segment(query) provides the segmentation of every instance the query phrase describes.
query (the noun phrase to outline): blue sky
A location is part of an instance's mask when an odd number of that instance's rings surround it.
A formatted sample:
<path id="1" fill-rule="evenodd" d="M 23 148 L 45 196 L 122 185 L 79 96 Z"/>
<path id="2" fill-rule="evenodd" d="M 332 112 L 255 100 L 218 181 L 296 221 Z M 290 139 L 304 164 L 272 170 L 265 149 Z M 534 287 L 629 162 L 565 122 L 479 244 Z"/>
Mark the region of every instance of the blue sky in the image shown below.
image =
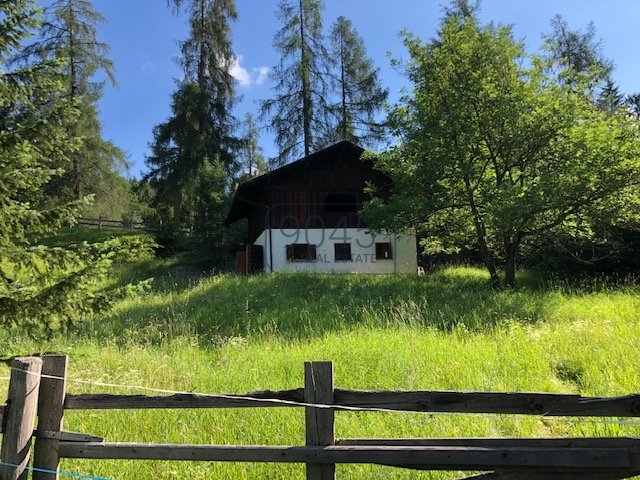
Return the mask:
<path id="1" fill-rule="evenodd" d="M 170 113 L 170 96 L 181 73 L 174 60 L 178 53 L 177 41 L 187 35 L 186 18 L 173 16 L 163 0 L 94 0 L 95 7 L 107 18 L 108 23 L 100 28 L 100 39 L 109 44 L 118 82 L 118 88 L 107 88 L 100 103 L 100 113 L 105 136 L 126 151 L 132 165 L 129 175 L 138 176 L 144 171 L 144 159 L 149 150 L 153 126 L 165 120 Z M 640 91 L 640 66 L 638 62 L 638 30 L 640 23 L 640 0 L 483 0 L 480 16 L 482 20 L 513 25 L 515 37 L 524 41 L 531 52 L 541 47 L 541 33 L 550 31 L 550 19 L 556 14 L 562 14 L 572 28 L 584 28 L 592 19 L 602 40 L 605 55 L 616 63 L 614 76 L 624 93 Z M 445 0 L 325 0 L 325 30 L 341 14 L 351 19 L 365 42 L 368 53 L 380 69 L 382 82 L 390 91 L 390 101 L 395 101 L 407 83 L 400 73 L 390 67 L 389 53 L 396 58 L 407 57 L 398 34 L 404 28 L 425 40 L 435 35 Z M 237 0 L 238 20 L 232 27 L 234 49 L 240 62 L 233 71 L 238 81 L 237 92 L 241 97 L 234 111 L 239 120 L 248 112 L 257 112 L 259 100 L 270 98 L 272 85 L 265 72 L 279 62 L 278 54 L 272 47 L 272 37 L 279 27 L 275 14 L 277 0 Z M 261 138 L 261 145 L 269 157 L 276 154 L 272 136 L 265 132 Z"/>

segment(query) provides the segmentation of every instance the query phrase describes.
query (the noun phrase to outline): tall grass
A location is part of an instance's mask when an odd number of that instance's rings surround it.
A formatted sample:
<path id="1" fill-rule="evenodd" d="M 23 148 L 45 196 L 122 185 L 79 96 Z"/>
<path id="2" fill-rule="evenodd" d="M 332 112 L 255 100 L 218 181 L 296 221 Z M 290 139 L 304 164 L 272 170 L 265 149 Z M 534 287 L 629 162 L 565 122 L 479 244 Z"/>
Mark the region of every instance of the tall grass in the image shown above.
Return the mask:
<path id="1" fill-rule="evenodd" d="M 164 276 L 146 296 L 125 300 L 109 315 L 89 320 L 71 335 L 42 343 L 23 338 L 3 338 L 9 354 L 48 350 L 71 354 L 70 377 L 188 391 L 216 393 L 244 393 L 252 390 L 302 387 L 304 360 L 334 360 L 338 387 L 369 389 L 436 389 L 513 391 L 578 392 L 589 395 L 614 395 L 640 391 L 640 350 L 636 347 L 640 332 L 640 288 L 631 281 L 613 286 L 605 282 L 545 282 L 525 274 L 516 291 L 493 291 L 484 272 L 472 267 L 447 268 L 423 277 L 270 275 L 243 277 L 224 275 L 192 282 Z M 220 444 L 304 444 L 304 413 L 298 409 L 234 409 L 202 411 L 67 412 L 65 428 L 104 436 L 107 440 Z M 357 437 L 610 435 L 640 435 L 640 428 L 606 423 L 577 423 L 511 416 L 396 414 L 338 412 L 337 435 L 342 438 Z M 64 469 L 114 478 L 304 478 L 303 467 L 253 464 L 210 464 L 163 462 L 64 461 Z M 339 478 L 455 478 L 456 474 L 409 472 L 385 467 L 339 466 Z M 70 382 L 70 391 L 145 393 L 134 389 L 99 388 Z"/>

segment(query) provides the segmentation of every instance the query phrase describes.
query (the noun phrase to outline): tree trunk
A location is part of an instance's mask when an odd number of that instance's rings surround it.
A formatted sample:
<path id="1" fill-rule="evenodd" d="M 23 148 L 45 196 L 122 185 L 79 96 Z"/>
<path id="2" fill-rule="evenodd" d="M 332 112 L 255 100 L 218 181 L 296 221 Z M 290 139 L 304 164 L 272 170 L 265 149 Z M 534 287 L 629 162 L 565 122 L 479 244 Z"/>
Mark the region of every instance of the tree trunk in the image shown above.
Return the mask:
<path id="1" fill-rule="evenodd" d="M 200 16 L 199 20 L 200 24 L 200 32 L 198 32 L 197 37 L 199 44 L 199 60 L 197 70 L 197 80 L 199 85 L 204 91 L 206 88 L 206 66 L 205 35 L 206 6 L 204 0 L 200 0 Z"/>
<path id="2" fill-rule="evenodd" d="M 302 86 L 303 113 L 304 147 L 306 156 L 310 155 L 312 142 L 311 124 L 312 110 L 309 64 L 305 33 L 304 16 L 304 8 L 302 0 L 300 0 L 299 5 L 300 38 L 301 40 L 301 64 Z"/>
<path id="3" fill-rule="evenodd" d="M 345 71 L 345 54 L 344 39 L 341 34 L 340 41 L 341 70 L 341 83 L 342 105 L 342 136 L 341 140 L 347 140 L 347 101 L 346 94 Z"/>
<path id="4" fill-rule="evenodd" d="M 473 219 L 476 232 L 479 250 L 484 263 L 490 275 L 492 285 L 496 288 L 500 286 L 500 280 L 495 266 L 495 262 L 488 246 L 486 229 L 481 215 L 477 207 L 471 186 L 468 178 L 465 177 L 464 181 L 470 206 L 472 211 Z"/>
<path id="5" fill-rule="evenodd" d="M 513 241 L 507 237 L 504 241 L 505 272 L 505 284 L 507 288 L 515 288 L 516 282 L 516 259 L 518 251 L 519 246 L 517 241 Z"/>

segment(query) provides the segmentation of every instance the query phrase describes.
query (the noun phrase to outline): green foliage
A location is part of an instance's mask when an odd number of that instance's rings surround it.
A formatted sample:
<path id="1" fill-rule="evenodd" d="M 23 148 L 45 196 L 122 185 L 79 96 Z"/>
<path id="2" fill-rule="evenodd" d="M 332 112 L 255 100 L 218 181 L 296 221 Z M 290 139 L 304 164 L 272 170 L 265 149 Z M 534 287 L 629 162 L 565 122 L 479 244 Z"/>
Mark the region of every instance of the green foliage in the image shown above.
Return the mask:
<path id="1" fill-rule="evenodd" d="M 379 70 L 375 69 L 372 60 L 366 56 L 365 46 L 350 20 L 342 16 L 337 19 L 330 32 L 330 48 L 328 48 L 323 33 L 322 13 L 324 6 L 322 0 L 306 0 L 298 1 L 284 0 L 279 3 L 277 14 L 283 25 L 274 38 L 274 46 L 281 54 L 280 63 L 274 67 L 271 77 L 275 82 L 276 97 L 262 102 L 261 117 L 269 119 L 269 127 L 275 134 L 279 155 L 274 160 L 275 166 L 280 166 L 302 154 L 306 155 L 340 140 L 348 140 L 358 144 L 373 145 L 384 137 L 383 127 L 376 118 L 376 114 L 381 110 L 389 92 L 381 87 L 379 79 Z"/>
<path id="2" fill-rule="evenodd" d="M 259 132 L 251 113 L 247 113 L 244 120 L 245 130 L 243 136 L 243 145 L 241 150 L 242 154 L 242 162 L 240 169 L 239 181 L 244 181 L 267 172 L 268 168 L 267 162 L 264 156 L 264 151 L 260 146 L 258 142 L 259 138 Z"/>
<path id="3" fill-rule="evenodd" d="M 622 111 L 605 112 L 593 104 L 588 78 L 560 84 L 548 76 L 548 64 L 536 57 L 527 57 L 522 46 L 513 40 L 510 28 L 491 25 L 481 26 L 475 18 L 452 15 L 445 18 L 438 38 L 426 44 L 406 33 L 404 41 L 412 58 L 405 68 L 415 88 L 393 112 L 392 119 L 402 140 L 401 145 L 384 156 L 378 165 L 394 178 L 394 189 L 388 205 L 378 200 L 369 205 L 368 214 L 379 227 L 400 227 L 418 226 L 437 232 L 450 225 L 458 225 L 460 239 L 473 232 L 477 246 L 495 285 L 499 282 L 495 264 L 498 259 L 505 262 L 505 284 L 514 286 L 517 254 L 524 243 L 540 241 L 547 235 L 563 231 L 575 235 L 588 234 L 589 220 L 596 213 L 601 220 L 609 216 L 620 216 L 635 209 L 640 181 L 639 123 Z"/>
<path id="4" fill-rule="evenodd" d="M 190 2 L 170 2 L 179 10 L 187 3 L 191 30 L 189 38 L 181 43 L 182 56 L 180 60 L 185 76 L 173 96 L 171 118 L 155 127 L 152 155 L 146 159 L 149 170 L 144 179 L 152 196 L 152 203 L 164 221 L 194 225 L 199 233 L 207 236 L 222 235 L 223 214 L 230 191 L 232 175 L 238 170 L 234 154 L 241 142 L 233 136 L 233 119 L 231 112 L 234 99 L 233 80 L 228 68 L 234 60 L 228 23 L 236 18 L 234 2 L 218 0 L 194 0 Z"/>
<path id="5" fill-rule="evenodd" d="M 340 16 L 333 25 L 331 32 L 331 56 L 337 71 L 333 74 L 334 80 L 334 89 L 340 99 L 334 104 L 329 106 L 331 112 L 338 119 L 333 138 L 337 140 L 347 140 L 362 146 L 368 146 L 380 141 L 384 137 L 383 127 L 376 119 L 376 115 L 382 108 L 388 96 L 388 90 L 381 87 L 379 77 L 379 69 L 374 68 L 373 61 L 367 57 L 363 39 L 358 34 L 350 20 Z"/>
<path id="6" fill-rule="evenodd" d="M 274 36 L 274 46 L 281 56 L 280 62 L 274 69 L 271 77 L 275 82 L 274 90 L 278 93 L 274 98 L 262 102 L 261 108 L 263 118 L 270 117 L 270 127 L 275 134 L 275 141 L 279 148 L 279 154 L 274 163 L 279 166 L 303 153 L 307 155 L 327 145 L 325 138 L 329 135 L 329 128 L 327 93 L 328 56 L 322 33 L 322 16 L 323 0 L 279 1 L 277 14 L 283 26 Z"/>
<path id="7" fill-rule="evenodd" d="M 25 64 L 14 62 L 23 44 L 38 26 L 38 12 L 31 0 L 0 3 L 0 150 L 0 326 L 5 329 L 24 330 L 36 334 L 66 327 L 92 312 L 106 308 L 122 291 L 103 291 L 100 283 L 114 259 L 135 256 L 148 250 L 146 241 L 133 239 L 126 242 L 118 239 L 91 245 L 84 243 L 66 247 L 48 247 L 38 243 L 41 238 L 54 232 L 63 225 L 71 223 L 77 210 L 86 204 L 86 200 L 52 205 L 43 193 L 50 181 L 63 172 L 50 166 L 63 164 L 81 149 L 82 141 L 68 128 L 83 112 L 78 103 L 68 97 L 64 62 L 57 58 L 45 58 Z"/>
<path id="8" fill-rule="evenodd" d="M 554 72 L 561 83 L 568 85 L 574 85 L 581 80 L 589 79 L 590 87 L 593 97 L 597 97 L 598 89 L 603 87 L 607 82 L 611 81 L 611 75 L 613 71 L 613 62 L 604 56 L 601 40 L 596 38 L 596 28 L 594 23 L 590 22 L 584 31 L 580 30 L 571 30 L 568 24 L 561 15 L 555 15 L 551 21 L 552 31 L 544 36 L 546 52 Z"/>
<path id="9" fill-rule="evenodd" d="M 176 93 L 172 106 L 174 116 L 166 122 L 155 127 L 153 150 L 152 156 L 148 157 L 147 162 L 151 169 L 145 178 L 153 190 L 154 198 L 153 204 L 164 219 L 178 222 L 194 223 L 197 217 L 207 217 L 220 209 L 229 184 L 227 165 L 231 162 L 230 151 L 224 147 L 226 138 L 220 138 L 220 132 L 216 123 L 215 113 L 207 108 L 209 94 L 196 84 L 183 84 Z M 210 227 L 219 227 L 220 223 Z M 200 197 L 205 192 L 206 198 Z"/>
<path id="10" fill-rule="evenodd" d="M 108 57 L 108 46 L 97 38 L 97 28 L 106 21 L 89 0 L 55 0 L 44 11 L 44 20 L 36 40 L 17 55 L 15 61 L 25 64 L 47 60 L 59 62 L 68 100 L 76 105 L 81 113 L 66 125 L 70 135 L 78 140 L 77 148 L 66 158 L 55 157 L 51 159 L 53 167 L 61 169 L 65 172 L 46 185 L 46 192 L 52 204 L 82 198 L 88 195 L 94 195 L 93 207 L 83 209 L 83 215 L 89 216 L 104 212 L 111 218 L 121 218 L 128 207 L 124 178 L 119 173 L 128 166 L 124 152 L 111 142 L 102 138 L 102 128 L 98 118 L 97 103 L 101 97 L 105 82 L 93 79 L 98 73 L 102 73 L 113 86 L 116 82 L 113 67 Z"/>
<path id="11" fill-rule="evenodd" d="M 3 281 L 0 287 L 0 324 L 5 328 L 29 331 L 33 334 L 40 333 L 50 334 L 57 330 L 65 330 L 78 321 L 85 319 L 95 312 L 107 309 L 118 299 L 144 288 L 146 284 L 127 285 L 117 289 L 102 289 L 102 282 L 114 261 L 126 261 L 138 258 L 149 251 L 149 243 L 142 238 L 130 238 L 126 240 L 114 239 L 95 244 L 84 243 L 64 248 L 37 246 L 30 249 L 27 254 L 15 251 L 0 263 L 0 269 Z"/>

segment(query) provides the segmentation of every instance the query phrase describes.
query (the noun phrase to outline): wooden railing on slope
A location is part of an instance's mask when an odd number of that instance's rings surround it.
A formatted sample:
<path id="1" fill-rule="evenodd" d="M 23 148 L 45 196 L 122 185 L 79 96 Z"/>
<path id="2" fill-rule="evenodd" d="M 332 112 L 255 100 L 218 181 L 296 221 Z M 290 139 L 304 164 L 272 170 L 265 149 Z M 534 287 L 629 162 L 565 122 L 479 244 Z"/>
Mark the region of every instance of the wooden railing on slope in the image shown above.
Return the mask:
<path id="1" fill-rule="evenodd" d="M 13 427 L 3 430 L 2 460 L 22 467 L 2 470 L 0 480 L 17 479 L 26 465 L 25 458 L 17 458 L 18 452 L 29 452 L 25 444 L 33 429 L 33 384 L 30 396 L 24 388 L 11 388 L 15 384 L 24 385 L 27 375 L 39 381 L 38 426 L 36 432 L 34 468 L 57 471 L 60 458 L 177 460 L 189 461 L 305 463 L 309 480 L 335 479 L 335 465 L 339 463 L 365 463 L 423 470 L 487 471 L 479 479 L 609 479 L 626 478 L 640 474 L 640 439 L 619 437 L 574 438 L 336 439 L 334 432 L 334 411 L 367 410 L 538 415 L 547 416 L 613 417 L 640 417 L 640 395 L 617 397 L 586 397 L 562 394 L 419 391 L 366 391 L 335 389 L 333 383 L 333 365 L 329 362 L 305 362 L 305 387 L 293 390 L 252 392 L 245 395 L 214 395 L 178 394 L 158 396 L 90 394 L 65 394 L 67 357 L 44 357 L 41 377 L 39 372 L 24 373 L 26 365 L 36 365 L 40 359 L 17 359 L 18 364 L 14 365 L 5 415 Z M 298 407 L 305 408 L 306 446 L 234 446 L 110 443 L 89 436 L 60 431 L 64 410 L 199 408 L 267 408 Z M 35 471 L 33 479 L 52 478 Z M 18 404 L 31 405 L 31 410 L 13 407 Z M 21 442 L 12 440 L 17 435 Z"/>

